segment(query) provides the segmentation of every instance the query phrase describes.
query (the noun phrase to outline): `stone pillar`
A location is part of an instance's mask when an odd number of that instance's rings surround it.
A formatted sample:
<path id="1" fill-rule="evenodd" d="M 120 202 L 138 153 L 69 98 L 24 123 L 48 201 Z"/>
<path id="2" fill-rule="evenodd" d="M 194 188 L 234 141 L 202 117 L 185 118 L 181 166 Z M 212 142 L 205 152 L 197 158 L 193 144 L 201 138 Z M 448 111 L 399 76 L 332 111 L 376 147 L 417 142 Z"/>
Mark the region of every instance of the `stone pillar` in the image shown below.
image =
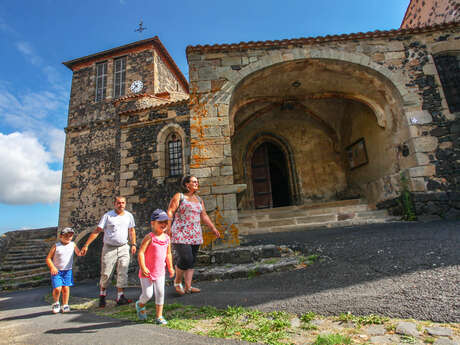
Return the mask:
<path id="1" fill-rule="evenodd" d="M 191 87 L 190 121 L 191 135 L 191 151 L 190 174 L 196 176 L 200 182 L 200 193 L 210 216 L 223 236 L 222 240 L 215 241 L 215 237 L 204 227 L 203 231 L 204 245 L 208 247 L 225 246 L 235 246 L 239 244 L 238 235 L 238 217 L 236 199 L 236 194 L 245 189 L 246 185 L 234 185 L 228 110 L 228 101 L 223 103 L 213 101 L 213 86 L 218 84 L 215 61 L 199 61 L 200 57 L 195 61 L 190 63 Z"/>

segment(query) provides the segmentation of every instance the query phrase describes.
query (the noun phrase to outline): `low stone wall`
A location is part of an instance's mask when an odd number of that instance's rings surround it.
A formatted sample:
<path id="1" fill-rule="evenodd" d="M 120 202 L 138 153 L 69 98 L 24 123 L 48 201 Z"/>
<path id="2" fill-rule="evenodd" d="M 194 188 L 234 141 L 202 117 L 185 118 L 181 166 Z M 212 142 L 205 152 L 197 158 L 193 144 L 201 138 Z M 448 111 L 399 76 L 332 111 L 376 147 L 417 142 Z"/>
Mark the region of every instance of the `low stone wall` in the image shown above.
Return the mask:
<path id="1" fill-rule="evenodd" d="M 411 195 L 417 217 L 451 219 L 460 219 L 460 192 L 438 192 L 436 193 L 412 193 Z M 377 204 L 377 207 L 383 209 L 387 209 L 390 214 L 394 216 L 403 216 L 404 212 L 398 197 Z"/>

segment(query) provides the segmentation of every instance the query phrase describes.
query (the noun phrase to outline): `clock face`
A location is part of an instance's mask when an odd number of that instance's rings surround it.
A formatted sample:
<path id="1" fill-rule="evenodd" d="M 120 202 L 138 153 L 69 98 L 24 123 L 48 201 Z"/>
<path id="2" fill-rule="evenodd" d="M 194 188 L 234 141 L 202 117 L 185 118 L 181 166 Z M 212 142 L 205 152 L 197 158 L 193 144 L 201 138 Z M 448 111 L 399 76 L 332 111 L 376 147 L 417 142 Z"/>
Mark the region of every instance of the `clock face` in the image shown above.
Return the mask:
<path id="1" fill-rule="evenodd" d="M 139 80 L 134 80 L 136 81 L 133 81 L 130 87 L 130 89 L 133 93 L 137 93 L 141 91 L 143 88 L 143 82 Z"/>

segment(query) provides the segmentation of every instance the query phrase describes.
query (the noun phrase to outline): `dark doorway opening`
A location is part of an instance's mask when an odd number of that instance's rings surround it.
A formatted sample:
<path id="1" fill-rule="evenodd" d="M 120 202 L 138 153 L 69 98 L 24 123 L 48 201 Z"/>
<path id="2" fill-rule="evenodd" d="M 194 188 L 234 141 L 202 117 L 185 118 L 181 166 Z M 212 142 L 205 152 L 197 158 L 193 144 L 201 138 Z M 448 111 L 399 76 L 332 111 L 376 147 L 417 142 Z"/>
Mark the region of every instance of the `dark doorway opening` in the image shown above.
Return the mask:
<path id="1" fill-rule="evenodd" d="M 277 145 L 270 142 L 265 142 L 257 148 L 253 155 L 251 163 L 254 195 L 254 204 L 256 209 L 286 206 L 290 205 L 289 177 L 287 164 L 285 155 Z"/>

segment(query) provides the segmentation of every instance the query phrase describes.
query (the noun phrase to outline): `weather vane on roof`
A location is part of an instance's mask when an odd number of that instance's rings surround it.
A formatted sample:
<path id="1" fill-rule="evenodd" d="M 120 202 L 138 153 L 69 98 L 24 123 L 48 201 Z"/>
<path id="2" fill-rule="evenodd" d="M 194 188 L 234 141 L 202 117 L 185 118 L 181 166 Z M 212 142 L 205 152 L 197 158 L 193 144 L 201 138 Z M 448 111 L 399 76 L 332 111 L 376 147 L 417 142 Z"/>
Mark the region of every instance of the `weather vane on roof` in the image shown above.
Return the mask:
<path id="1" fill-rule="evenodd" d="M 143 31 L 147 29 L 147 28 L 143 26 L 143 22 L 144 21 L 140 20 L 139 27 L 134 31 L 137 32 L 142 33 Z"/>

